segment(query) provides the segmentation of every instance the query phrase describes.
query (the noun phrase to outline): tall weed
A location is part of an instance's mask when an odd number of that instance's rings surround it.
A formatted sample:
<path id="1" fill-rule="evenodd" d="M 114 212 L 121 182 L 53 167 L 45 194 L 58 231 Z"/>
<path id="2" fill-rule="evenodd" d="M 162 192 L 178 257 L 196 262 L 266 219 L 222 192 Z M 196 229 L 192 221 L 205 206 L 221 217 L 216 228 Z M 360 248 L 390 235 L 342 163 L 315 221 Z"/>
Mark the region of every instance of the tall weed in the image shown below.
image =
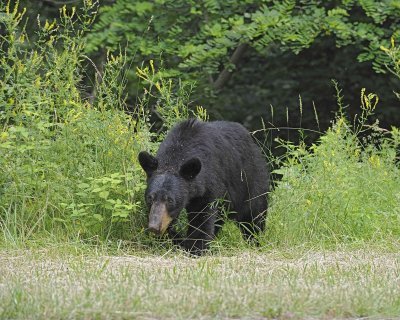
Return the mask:
<path id="1" fill-rule="evenodd" d="M 373 111 L 377 103 L 377 97 L 372 94 L 366 94 L 363 89 L 361 97 L 361 114 L 352 125 L 346 118 L 341 105 L 337 117 L 328 131 L 322 135 L 318 142 L 309 147 L 304 144 L 297 145 L 282 142 L 282 146 L 286 148 L 286 157 L 279 162 L 280 168 L 273 172 L 282 176 L 271 195 L 272 204 L 267 223 L 267 231 L 264 239 L 266 243 L 285 246 L 309 244 L 321 246 L 362 241 L 388 240 L 400 237 L 400 172 L 397 151 L 400 145 L 399 130 L 393 127 L 391 131 L 380 129 L 377 124 L 370 126 L 365 125 L 368 117 Z"/>
<path id="2" fill-rule="evenodd" d="M 189 92 L 186 85 L 164 80 L 161 72 L 157 72 L 152 65 L 136 70 L 147 86 L 142 98 L 134 108 L 128 109 L 125 103 L 125 89 L 127 66 L 126 56 L 122 53 L 115 55 L 108 54 L 101 73 L 89 58 L 84 55 L 84 32 L 88 30 L 96 15 L 97 3 L 87 0 L 79 13 L 73 8 L 69 12 L 64 6 L 60 11 L 60 19 L 37 26 L 37 41 L 30 43 L 25 31 L 24 10 L 19 10 L 18 4 L 11 1 L 1 6 L 0 23 L 6 31 L 0 42 L 0 153 L 0 241 L 20 245 L 39 237 L 58 239 L 95 239 L 101 241 L 113 239 L 123 239 L 137 243 L 153 241 L 145 232 L 146 210 L 143 200 L 145 185 L 145 176 L 137 161 L 139 151 L 146 149 L 154 152 L 163 134 L 150 133 L 149 110 L 156 111 L 162 119 L 164 131 L 180 120 L 188 117 Z M 85 73 L 85 66 L 94 67 L 97 75 L 91 97 L 83 93 L 81 80 Z M 199 106 L 193 115 L 207 119 L 206 111 Z M 175 95 L 172 89 L 176 86 L 180 88 Z"/>
<path id="3" fill-rule="evenodd" d="M 101 80 L 96 83 L 96 99 L 83 99 L 80 84 L 83 73 L 83 63 L 87 60 L 82 51 L 84 44 L 82 39 L 83 31 L 93 22 L 95 7 L 87 0 L 83 15 L 78 16 L 74 9 L 70 13 L 63 7 L 59 22 L 48 22 L 43 26 L 38 26 L 38 40 L 31 44 L 24 31 L 23 12 L 18 11 L 18 3 L 11 9 L 11 2 L 2 7 L 1 23 L 7 32 L 1 39 L 0 98 L 0 121 L 1 125 L 0 142 L 0 228 L 4 242 L 23 243 L 34 236 L 51 234 L 63 237 L 86 237 L 97 236 L 101 238 L 120 237 L 126 230 L 128 239 L 140 238 L 143 233 L 141 209 L 144 186 L 144 176 L 137 163 L 137 153 L 144 148 L 149 148 L 151 135 L 145 117 L 139 112 L 132 116 L 126 114 L 123 94 L 125 59 L 123 55 L 108 57 Z"/>

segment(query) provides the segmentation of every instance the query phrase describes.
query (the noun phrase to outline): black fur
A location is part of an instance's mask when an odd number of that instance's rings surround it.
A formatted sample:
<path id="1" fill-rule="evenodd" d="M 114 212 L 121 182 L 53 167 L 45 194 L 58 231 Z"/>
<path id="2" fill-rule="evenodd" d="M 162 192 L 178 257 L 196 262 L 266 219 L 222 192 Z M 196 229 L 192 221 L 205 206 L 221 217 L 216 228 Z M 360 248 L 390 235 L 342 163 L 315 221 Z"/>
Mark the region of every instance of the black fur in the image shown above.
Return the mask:
<path id="1" fill-rule="evenodd" d="M 146 152 L 139 153 L 139 160 L 148 177 L 148 185 L 145 196 L 148 206 L 159 200 L 166 204 L 169 215 L 176 220 L 182 209 L 186 208 L 188 214 L 189 226 L 186 238 L 182 241 L 177 240 L 172 223 L 168 230 L 170 235 L 185 248 L 195 254 L 201 254 L 208 246 L 209 241 L 214 238 L 221 226 L 220 213 L 209 205 L 217 199 L 228 199 L 231 220 L 238 222 L 245 239 L 251 239 L 255 233 L 264 230 L 265 218 L 267 208 L 268 174 L 263 156 L 247 130 L 241 124 L 223 121 L 203 122 L 192 119 L 182 122 L 175 126 L 168 134 L 160 146 L 155 158 Z"/>

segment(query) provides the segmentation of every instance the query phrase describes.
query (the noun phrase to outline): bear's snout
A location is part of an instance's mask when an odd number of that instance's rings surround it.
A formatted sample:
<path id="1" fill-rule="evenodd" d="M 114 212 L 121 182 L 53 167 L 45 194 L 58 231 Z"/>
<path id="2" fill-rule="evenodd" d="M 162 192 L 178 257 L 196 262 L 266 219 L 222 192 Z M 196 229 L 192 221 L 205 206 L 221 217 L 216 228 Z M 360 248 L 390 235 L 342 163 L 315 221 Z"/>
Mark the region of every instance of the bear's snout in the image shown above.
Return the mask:
<path id="1" fill-rule="evenodd" d="M 166 204 L 163 202 L 156 202 L 154 203 L 153 203 L 150 210 L 149 219 L 149 223 L 148 227 L 149 231 L 150 231 L 158 235 L 162 235 L 167 229 L 172 220 L 167 210 Z"/>

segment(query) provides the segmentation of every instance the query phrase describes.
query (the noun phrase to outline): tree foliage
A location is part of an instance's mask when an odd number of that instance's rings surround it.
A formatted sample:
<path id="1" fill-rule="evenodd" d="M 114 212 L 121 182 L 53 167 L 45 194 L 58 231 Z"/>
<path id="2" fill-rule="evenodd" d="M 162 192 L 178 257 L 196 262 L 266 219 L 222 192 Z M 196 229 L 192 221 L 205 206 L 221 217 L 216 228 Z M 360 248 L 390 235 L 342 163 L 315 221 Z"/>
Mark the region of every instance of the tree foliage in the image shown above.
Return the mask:
<path id="1" fill-rule="evenodd" d="M 385 65 L 390 62 L 380 47 L 389 45 L 391 37 L 399 38 L 400 5 L 398 1 L 390 0 L 383 1 L 363 0 L 322 1 L 298 0 L 273 1 L 269 0 L 224 1 L 210 0 L 200 2 L 192 0 L 162 0 L 133 2 L 128 0 L 117 0 L 114 4 L 101 7 L 99 20 L 88 37 L 87 47 L 88 53 L 104 48 L 117 51 L 121 46 L 127 45 L 129 55 L 137 62 L 150 58 L 161 58 L 164 62 L 164 73 L 169 76 L 177 76 L 196 81 L 201 85 L 221 89 L 229 79 L 230 74 L 247 47 L 251 47 L 262 56 L 267 57 L 270 51 L 276 47 L 283 51 L 291 51 L 297 54 L 312 45 L 318 37 L 332 37 L 337 47 L 353 45 L 358 48 L 358 61 L 372 61 L 374 70 L 378 72 L 386 72 Z"/>

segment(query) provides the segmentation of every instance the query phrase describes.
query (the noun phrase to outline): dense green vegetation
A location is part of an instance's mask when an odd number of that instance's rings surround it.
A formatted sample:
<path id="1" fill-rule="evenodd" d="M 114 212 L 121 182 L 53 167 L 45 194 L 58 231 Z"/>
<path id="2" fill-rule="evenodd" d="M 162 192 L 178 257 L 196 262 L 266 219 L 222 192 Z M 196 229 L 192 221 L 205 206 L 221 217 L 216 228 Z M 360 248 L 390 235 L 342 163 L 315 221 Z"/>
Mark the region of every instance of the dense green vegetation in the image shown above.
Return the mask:
<path id="1" fill-rule="evenodd" d="M 82 76 L 83 42 L 81 34 L 69 35 L 74 30 L 73 13 L 63 11 L 60 22 L 61 32 L 56 24 L 47 23 L 39 30 L 37 42 L 27 45 L 28 39 L 22 23 L 23 15 L 12 8 L 7 7 L 2 21 L 7 33 L 2 42 L 1 107 L 1 120 L 2 125 L 1 144 L 1 225 L 3 240 L 22 243 L 37 233 L 80 235 L 87 236 L 112 234 L 115 225 L 128 227 L 127 223 L 119 224 L 134 212 L 139 213 L 141 208 L 139 200 L 143 189 L 142 173 L 135 166 L 136 153 L 149 143 L 149 134 L 144 113 L 135 119 L 123 112 L 124 100 L 119 89 L 124 76 L 121 72 L 122 56 L 109 56 L 101 82 L 96 83 L 97 98 L 91 102 L 81 98 L 80 81 Z M 134 137 L 133 130 L 137 132 Z"/>
<path id="2" fill-rule="evenodd" d="M 2 127 L 0 139 L 0 231 L 3 244 L 23 245 L 34 239 L 77 240 L 90 241 L 125 240 L 137 244 L 155 246 L 156 242 L 145 233 L 146 211 L 142 198 L 145 185 L 145 177 L 137 162 L 138 151 L 145 149 L 155 150 L 164 133 L 153 131 L 149 104 L 157 100 L 157 115 L 163 122 L 163 129 L 168 129 L 176 122 L 191 115 L 207 120 L 207 112 L 199 106 L 194 113 L 188 109 L 192 87 L 184 82 L 163 77 L 164 71 L 159 72 L 151 59 L 147 67 L 136 67 L 136 75 L 146 85 L 133 110 L 127 107 L 124 90 L 127 80 L 127 57 L 122 53 L 115 55 L 109 53 L 95 84 L 93 97 L 85 98 L 82 87 L 86 63 L 91 61 L 85 54 L 87 40 L 84 32 L 90 29 L 95 17 L 95 4 L 87 3 L 80 16 L 73 10 L 62 9 L 59 21 L 41 23 L 34 42 L 29 41 L 22 9 L 8 4 L 2 7 L 1 24 L 5 31 L 1 41 L 1 64 L 0 119 Z M 400 181 L 398 152 L 400 141 L 399 131 L 395 126 L 389 130 L 379 128 L 378 124 L 368 125 L 368 119 L 379 106 L 377 95 L 362 90 L 360 115 L 352 120 L 347 118 L 341 91 L 337 88 L 337 114 L 329 129 L 311 146 L 280 141 L 280 146 L 286 150 L 280 158 L 269 155 L 268 159 L 276 179 L 275 188 L 269 196 L 271 200 L 267 231 L 261 240 L 265 247 L 303 245 L 319 246 L 368 241 L 389 241 L 399 237 Z M 379 49 L 393 65 L 392 73 L 399 75 L 399 48 L 393 40 Z M 221 236 L 220 243 L 238 245 L 234 228 L 228 226 Z M 261 132 L 267 144 L 272 129 L 265 127 Z M 266 154 L 270 154 L 268 146 L 259 140 Z M 304 107 L 300 99 L 300 114 Z"/>
<path id="3" fill-rule="evenodd" d="M 191 96 L 192 105 L 204 105 L 211 117 L 240 121 L 253 130 L 260 128 L 260 117 L 276 126 L 304 127 L 315 130 L 313 103 L 319 114 L 319 123 L 322 130 L 327 130 L 336 108 L 335 92 L 330 83 L 331 78 L 336 79 L 342 85 L 349 114 L 353 116 L 358 113 L 359 93 L 363 87 L 378 94 L 381 102 L 372 119 L 378 119 L 387 130 L 391 125 L 400 123 L 399 103 L 392 91 L 399 91 L 399 80 L 385 68 L 392 63 L 380 46 L 389 47 L 391 38 L 399 43 L 399 1 L 387 0 L 383 1 L 365 0 L 316 1 L 290 0 L 282 1 L 260 0 L 232 1 L 208 0 L 203 2 L 159 0 L 153 1 L 102 0 L 98 9 L 99 14 L 86 38 L 85 52 L 97 66 L 97 72 L 90 62 L 85 63 L 84 91 L 88 95 L 94 95 L 93 80 L 102 70 L 102 65 L 106 60 L 107 50 L 118 53 L 122 48 L 132 66 L 148 65 L 151 59 L 164 78 L 180 79 L 190 85 L 195 84 Z M 58 17 L 58 11 L 62 6 L 62 1 L 48 0 L 29 1 L 21 0 L 21 6 L 27 6 L 29 19 L 32 24 L 37 18 L 44 23 Z M 136 74 L 134 67 L 127 71 L 128 107 L 133 110 L 145 85 Z M 304 108 L 301 122 L 296 100 L 298 95 L 302 96 Z M 84 0 L 67 1 L 69 8 L 75 6 L 79 12 Z M 152 111 L 157 111 L 157 99 L 148 104 Z M 152 112 L 152 120 L 161 125 L 156 112 Z M 273 132 L 280 137 L 288 135 L 286 130 Z M 36 37 L 32 28 L 27 32 L 32 40 Z M 310 133 L 308 139 L 314 141 L 318 136 Z M 294 139 L 298 137 L 295 132 L 290 131 L 290 138 Z M 275 110 L 271 114 L 271 104 Z M 289 110 L 289 120 L 285 115 Z"/>

